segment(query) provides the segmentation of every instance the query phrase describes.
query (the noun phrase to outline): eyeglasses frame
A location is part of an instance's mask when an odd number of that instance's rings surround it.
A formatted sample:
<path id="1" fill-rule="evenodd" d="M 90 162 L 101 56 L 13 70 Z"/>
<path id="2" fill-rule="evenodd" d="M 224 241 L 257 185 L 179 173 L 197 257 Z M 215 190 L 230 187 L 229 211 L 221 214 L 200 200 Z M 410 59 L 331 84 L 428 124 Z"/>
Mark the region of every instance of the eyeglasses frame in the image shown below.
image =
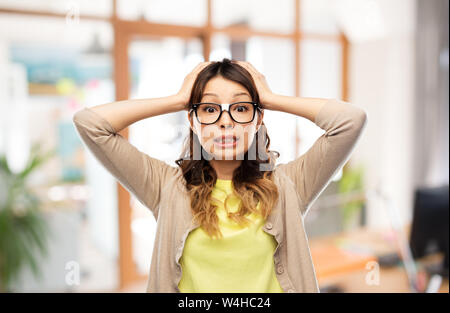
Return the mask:
<path id="1" fill-rule="evenodd" d="M 245 124 L 250 123 L 254 120 L 256 111 L 261 111 L 259 104 L 257 102 L 249 101 L 238 101 L 240 102 L 236 102 L 228 104 L 221 104 L 210 102 L 204 102 L 192 104 L 192 109 L 188 112 L 190 112 L 194 111 L 195 113 L 196 118 L 199 123 L 203 125 L 209 125 L 214 124 L 218 121 L 219 121 L 224 111 L 227 111 L 231 119 L 235 122 L 241 124 Z M 229 110 L 232 105 L 238 104 L 239 103 L 251 103 L 254 107 L 255 109 L 251 120 L 247 122 L 239 122 L 235 120 Z M 202 104 L 209 104 L 218 105 L 221 109 L 220 113 L 218 117 L 214 122 L 210 123 L 204 123 L 200 122 L 200 121 L 197 114 L 197 108 Z M 225 105 L 225 110 L 224 108 Z"/>

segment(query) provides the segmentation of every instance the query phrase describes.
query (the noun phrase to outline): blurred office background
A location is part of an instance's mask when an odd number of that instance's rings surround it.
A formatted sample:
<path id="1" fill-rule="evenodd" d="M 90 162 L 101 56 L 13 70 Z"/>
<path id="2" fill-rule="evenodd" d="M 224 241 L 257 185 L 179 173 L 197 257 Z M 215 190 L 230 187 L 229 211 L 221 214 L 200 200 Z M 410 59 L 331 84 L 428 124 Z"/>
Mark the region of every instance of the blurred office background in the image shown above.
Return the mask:
<path id="1" fill-rule="evenodd" d="M 0 292 L 145 292 L 147 283 L 156 224 L 150 212 L 125 191 L 82 145 L 71 120 L 74 113 L 83 108 L 117 100 L 168 96 L 178 91 L 186 74 L 200 61 L 229 58 L 248 61 L 264 74 L 273 92 L 293 96 L 343 99 L 364 108 L 368 114 L 368 126 L 351 157 L 312 206 L 305 223 L 320 286 L 322 292 L 448 292 L 448 183 L 449 179 L 448 0 L 245 0 L 153 0 L 149 1 L 127 0 L 0 0 L 0 258 L 9 262 L 0 262 Z M 140 121 L 122 132 L 140 150 L 173 165 L 181 150 L 181 143 L 188 129 L 185 113 L 179 112 Z M 279 162 L 287 162 L 306 152 L 323 131 L 307 119 L 269 110 L 264 116 L 273 148 L 281 153 Z"/>

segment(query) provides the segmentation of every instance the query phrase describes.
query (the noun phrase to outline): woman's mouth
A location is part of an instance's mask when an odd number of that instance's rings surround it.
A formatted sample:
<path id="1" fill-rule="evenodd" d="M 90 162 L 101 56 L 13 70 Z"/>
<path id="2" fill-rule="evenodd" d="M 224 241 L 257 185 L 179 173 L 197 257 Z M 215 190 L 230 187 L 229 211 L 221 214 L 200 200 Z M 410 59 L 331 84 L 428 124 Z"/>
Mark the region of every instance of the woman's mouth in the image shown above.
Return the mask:
<path id="1" fill-rule="evenodd" d="M 229 136 L 221 136 L 214 139 L 214 141 L 215 145 L 223 149 L 224 148 L 226 148 L 235 147 L 238 140 L 240 139 L 235 136 L 231 135 L 227 135 Z"/>

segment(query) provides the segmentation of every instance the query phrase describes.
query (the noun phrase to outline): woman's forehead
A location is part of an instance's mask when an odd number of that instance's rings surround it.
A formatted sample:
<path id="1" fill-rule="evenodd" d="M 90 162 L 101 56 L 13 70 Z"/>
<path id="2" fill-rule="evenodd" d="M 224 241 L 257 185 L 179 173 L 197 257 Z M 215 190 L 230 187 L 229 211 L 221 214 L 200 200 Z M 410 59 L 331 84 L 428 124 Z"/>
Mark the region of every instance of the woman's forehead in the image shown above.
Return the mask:
<path id="1" fill-rule="evenodd" d="M 250 96 L 248 92 L 246 91 L 237 91 L 233 93 L 232 97 L 245 96 Z M 203 96 L 220 97 L 217 93 L 209 91 L 203 93 Z"/>
<path id="2" fill-rule="evenodd" d="M 234 97 L 241 96 L 246 96 L 244 95 L 250 96 L 249 91 L 245 87 L 240 84 L 236 82 L 218 77 L 216 77 L 209 80 L 205 87 L 203 91 L 202 96 L 217 97 L 217 98 L 221 97 L 230 96 Z"/>

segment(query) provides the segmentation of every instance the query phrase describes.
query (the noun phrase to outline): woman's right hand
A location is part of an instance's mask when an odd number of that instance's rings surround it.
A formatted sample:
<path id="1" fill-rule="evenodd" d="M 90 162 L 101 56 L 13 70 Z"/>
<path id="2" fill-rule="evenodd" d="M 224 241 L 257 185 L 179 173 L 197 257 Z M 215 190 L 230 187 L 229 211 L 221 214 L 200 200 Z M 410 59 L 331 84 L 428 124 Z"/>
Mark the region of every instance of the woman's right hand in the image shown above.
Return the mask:
<path id="1" fill-rule="evenodd" d="M 196 79 L 198 74 L 202 69 L 213 62 L 211 61 L 208 61 L 204 62 L 200 62 L 184 79 L 182 86 L 180 90 L 175 96 L 179 97 L 183 104 L 183 109 L 186 110 L 188 109 L 187 105 L 189 101 L 193 85 Z"/>

